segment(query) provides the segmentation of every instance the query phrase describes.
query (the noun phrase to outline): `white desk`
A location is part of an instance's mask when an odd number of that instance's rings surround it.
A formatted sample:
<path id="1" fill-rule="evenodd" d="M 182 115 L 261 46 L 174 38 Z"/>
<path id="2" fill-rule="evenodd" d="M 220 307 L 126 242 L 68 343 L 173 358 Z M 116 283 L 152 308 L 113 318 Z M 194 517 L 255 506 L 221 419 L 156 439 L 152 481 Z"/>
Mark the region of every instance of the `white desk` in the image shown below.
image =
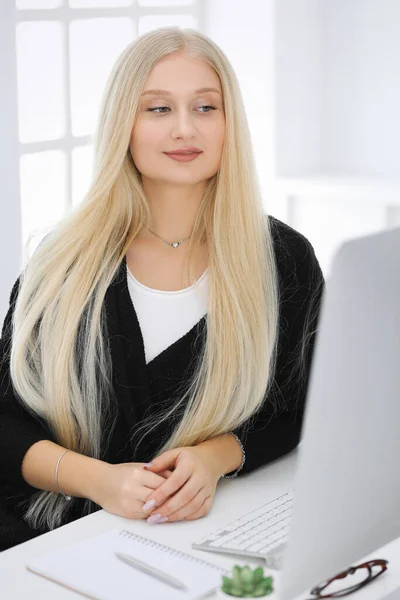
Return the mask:
<path id="1" fill-rule="evenodd" d="M 210 513 L 206 517 L 190 522 L 181 522 L 150 525 L 144 520 L 130 520 L 115 516 L 102 510 L 0 553 L 0 597 L 6 600 L 76 600 L 82 596 L 30 572 L 25 568 L 25 564 L 34 557 L 101 533 L 113 528 L 124 528 L 170 546 L 192 554 L 229 569 L 237 562 L 254 566 L 264 563 L 256 559 L 246 560 L 231 558 L 226 555 L 202 552 L 191 548 L 191 543 L 226 523 L 263 504 L 288 490 L 292 486 L 296 465 L 297 451 L 293 451 L 290 455 L 252 473 L 233 480 L 220 480 Z M 400 537 L 384 547 L 361 559 L 376 557 L 388 559 L 390 563 L 388 570 L 374 582 L 348 597 L 357 600 L 373 600 L 382 599 L 400 585 Z M 274 581 L 279 582 L 279 572 L 265 569 L 266 573 L 274 576 Z M 271 600 L 279 600 L 279 594 L 275 592 L 267 597 Z M 301 594 L 297 600 L 310 596 Z"/>

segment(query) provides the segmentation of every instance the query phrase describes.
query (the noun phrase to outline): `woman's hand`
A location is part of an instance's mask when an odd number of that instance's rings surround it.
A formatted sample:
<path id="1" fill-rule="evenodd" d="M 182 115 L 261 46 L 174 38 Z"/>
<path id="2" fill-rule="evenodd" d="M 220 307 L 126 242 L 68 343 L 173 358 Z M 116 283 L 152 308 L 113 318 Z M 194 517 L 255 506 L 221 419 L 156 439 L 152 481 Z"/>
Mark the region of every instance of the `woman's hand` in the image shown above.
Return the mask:
<path id="1" fill-rule="evenodd" d="M 104 463 L 104 468 L 99 479 L 99 483 L 93 491 L 91 499 L 108 512 L 130 519 L 144 519 L 148 516 L 142 509 L 142 508 L 148 497 L 154 490 L 165 482 L 173 473 L 167 469 L 161 469 L 158 474 L 144 470 L 145 463 L 128 463 L 114 464 Z"/>
<path id="2" fill-rule="evenodd" d="M 145 466 L 145 470 L 158 473 L 169 467 L 174 469 L 172 475 L 158 486 L 155 490 L 150 492 L 146 499 L 147 510 L 144 514 L 146 518 L 150 516 L 148 522 L 152 523 L 159 522 L 185 520 L 193 520 L 205 516 L 211 508 L 218 481 L 221 477 L 221 473 L 216 472 L 208 453 L 200 446 L 190 446 L 168 450 L 153 460 L 150 467 Z M 149 505 L 151 500 L 156 502 Z M 154 515 L 161 515 L 158 519 Z"/>

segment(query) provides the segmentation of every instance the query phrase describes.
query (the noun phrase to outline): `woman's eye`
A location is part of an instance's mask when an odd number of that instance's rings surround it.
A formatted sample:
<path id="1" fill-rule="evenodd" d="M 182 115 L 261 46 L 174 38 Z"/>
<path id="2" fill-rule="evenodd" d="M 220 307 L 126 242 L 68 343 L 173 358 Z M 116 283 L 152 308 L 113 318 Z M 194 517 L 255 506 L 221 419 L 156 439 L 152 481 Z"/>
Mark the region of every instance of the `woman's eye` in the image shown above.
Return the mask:
<path id="1" fill-rule="evenodd" d="M 207 108 L 212 110 L 216 110 L 216 107 L 211 105 L 206 105 L 199 108 Z M 207 112 L 209 112 L 208 110 Z"/>
<path id="2" fill-rule="evenodd" d="M 148 108 L 147 111 L 152 112 L 156 112 L 156 114 L 165 114 L 165 112 L 157 112 L 155 111 L 160 111 L 163 109 L 168 109 L 169 111 L 169 107 L 163 106 L 159 106 L 161 107 Z M 197 108 L 204 108 L 214 110 L 216 110 L 216 107 L 211 105 L 205 105 Z M 207 112 L 209 112 L 208 109 Z M 205 111 L 200 111 L 203 112 Z"/>
<path id="3" fill-rule="evenodd" d="M 156 107 L 147 109 L 147 111 L 152 112 L 160 111 L 158 110 L 169 108 L 167 107 L 164 106 L 160 107 Z M 160 114 L 162 113 L 157 113 Z"/>

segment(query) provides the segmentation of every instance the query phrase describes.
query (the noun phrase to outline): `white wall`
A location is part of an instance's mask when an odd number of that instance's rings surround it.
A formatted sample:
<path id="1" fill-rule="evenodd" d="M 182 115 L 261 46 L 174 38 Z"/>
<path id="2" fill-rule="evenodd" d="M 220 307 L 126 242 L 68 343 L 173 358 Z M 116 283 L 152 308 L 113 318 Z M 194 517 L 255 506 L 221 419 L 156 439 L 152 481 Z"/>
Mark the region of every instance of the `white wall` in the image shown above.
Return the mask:
<path id="1" fill-rule="evenodd" d="M 12 49 L 15 45 L 15 31 L 13 19 L 13 8 L 14 2 L 10 0 L 1 0 L 0 5 L 0 129 L 1 134 L 0 145 L 0 178 L 1 182 L 0 217 L 0 275 L 0 318 L 2 326 L 8 307 L 10 294 L 12 286 L 20 272 L 22 255 L 21 250 L 21 223 L 19 181 L 19 166 L 15 159 L 18 154 L 17 117 L 16 72 L 13 62 L 14 56 Z"/>
<path id="2" fill-rule="evenodd" d="M 324 68 L 323 109 L 322 162 L 334 172 L 347 173 L 360 177 L 400 178 L 400 157 L 399 150 L 400 128 L 400 2 L 396 0 L 336 0 L 332 2 L 323 2 L 323 62 Z"/>
<path id="3" fill-rule="evenodd" d="M 276 111 L 274 116 L 276 121 L 276 176 L 309 175 L 320 170 L 321 156 L 322 95 L 323 81 L 323 43 L 321 28 L 323 3 L 319 0 L 277 0 L 275 20 L 275 81 L 274 92 L 276 96 Z"/>
<path id="4" fill-rule="evenodd" d="M 397 226 L 400 221 L 400 162 L 398 148 L 400 125 L 398 110 L 400 103 L 400 2 L 393 0 L 276 0 L 275 30 L 276 48 L 275 82 L 276 126 L 276 189 L 282 202 L 286 202 L 286 221 L 309 238 L 321 263 L 325 275 L 329 275 L 334 254 L 340 244 L 347 240 Z"/>
<path id="5" fill-rule="evenodd" d="M 400 103 L 400 1 L 392 0 L 336 0 L 329 2 L 318 0 L 276 0 L 276 113 L 277 127 L 276 148 L 278 176 L 338 175 L 343 176 L 400 179 L 400 167 L 398 141 L 400 134 L 400 120 L 398 114 Z"/>
<path id="6" fill-rule="evenodd" d="M 266 207 L 270 210 L 274 201 L 270 195 L 271 180 L 275 173 L 275 122 L 274 117 L 275 105 L 274 80 L 275 74 L 274 65 L 275 43 L 274 32 L 275 4 L 273 0 L 207 0 L 206 19 L 206 32 L 222 49 L 227 55 L 238 77 L 244 101 L 252 139 L 254 146 L 256 163 L 260 184 Z"/>

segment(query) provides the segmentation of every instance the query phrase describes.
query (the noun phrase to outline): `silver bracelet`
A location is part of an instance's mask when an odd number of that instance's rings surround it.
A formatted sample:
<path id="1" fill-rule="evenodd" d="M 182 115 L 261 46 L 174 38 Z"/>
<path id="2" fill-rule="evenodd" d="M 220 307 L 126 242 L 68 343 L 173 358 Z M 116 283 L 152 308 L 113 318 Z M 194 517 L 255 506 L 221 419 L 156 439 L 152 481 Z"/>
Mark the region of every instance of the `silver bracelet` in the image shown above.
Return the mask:
<path id="1" fill-rule="evenodd" d="M 244 465 L 246 457 L 244 448 L 242 443 L 238 436 L 232 432 L 229 433 L 234 436 L 238 443 L 241 449 L 242 453 L 242 458 L 241 463 L 237 469 L 231 474 L 226 474 L 221 476 L 221 478 L 225 478 L 228 479 L 237 477 L 238 474 L 242 469 Z"/>
<path id="2" fill-rule="evenodd" d="M 69 501 L 73 498 L 71 496 L 64 494 L 64 493 L 61 489 L 58 484 L 58 471 L 60 462 L 62 458 L 69 450 L 67 449 L 61 454 L 57 461 L 56 467 L 55 470 L 55 479 L 56 485 L 59 491 L 64 497 L 65 500 Z"/>

